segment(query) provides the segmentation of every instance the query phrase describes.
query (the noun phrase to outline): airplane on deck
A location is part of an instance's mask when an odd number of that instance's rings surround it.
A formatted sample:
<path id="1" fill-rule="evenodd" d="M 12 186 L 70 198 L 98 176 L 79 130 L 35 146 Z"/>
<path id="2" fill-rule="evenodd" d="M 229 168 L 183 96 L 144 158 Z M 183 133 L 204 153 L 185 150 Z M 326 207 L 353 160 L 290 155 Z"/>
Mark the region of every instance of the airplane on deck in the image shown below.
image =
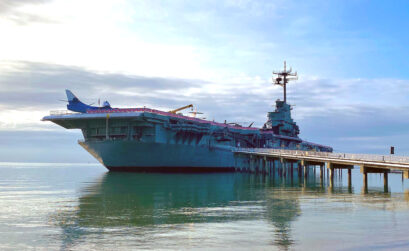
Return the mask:
<path id="1" fill-rule="evenodd" d="M 89 110 L 112 109 L 108 101 L 104 101 L 102 107 L 93 106 L 85 104 L 78 99 L 70 90 L 66 89 L 66 93 L 68 101 L 67 108 L 68 110 L 76 112 L 85 113 Z"/>

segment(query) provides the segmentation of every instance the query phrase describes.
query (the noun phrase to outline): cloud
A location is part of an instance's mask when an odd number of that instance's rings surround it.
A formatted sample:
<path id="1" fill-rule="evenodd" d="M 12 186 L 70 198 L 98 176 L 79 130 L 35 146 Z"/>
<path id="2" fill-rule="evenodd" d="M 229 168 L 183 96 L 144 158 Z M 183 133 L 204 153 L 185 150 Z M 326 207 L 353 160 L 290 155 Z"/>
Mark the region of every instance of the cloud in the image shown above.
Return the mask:
<path id="1" fill-rule="evenodd" d="M 336 74 L 340 77 L 350 76 L 346 69 L 361 76 L 366 76 L 374 72 L 372 65 L 384 64 L 389 66 L 380 72 L 391 77 L 390 68 L 402 69 L 388 57 L 373 59 L 374 55 L 397 53 L 404 56 L 399 47 L 387 43 L 380 38 L 371 34 L 363 36 L 360 28 L 361 22 L 354 22 L 353 26 L 348 22 L 349 18 L 341 19 L 348 13 L 348 7 L 356 5 L 349 3 L 318 1 L 303 3 L 292 1 L 250 1 L 246 0 L 234 1 L 229 0 L 219 1 L 214 0 L 202 1 L 159 1 L 151 0 L 129 1 L 99 1 L 95 0 L 83 1 L 78 0 L 66 1 L 61 0 L 36 2 L 32 1 L 16 1 L 5 0 L 3 6 L 3 13 L 18 11 L 41 18 L 56 20 L 56 25 L 27 25 L 23 27 L 12 25 L 0 24 L 4 38 L 0 50 L 0 57 L 11 60 L 37 61 L 69 65 L 80 65 L 88 69 L 125 72 L 138 75 L 186 78 L 215 79 L 227 79 L 242 73 L 252 76 L 264 76 L 270 73 L 272 67 L 279 64 L 286 58 L 306 74 L 332 77 Z M 31 17 L 27 21 L 17 17 L 23 23 L 29 24 Z M 387 34 L 392 29 L 387 29 L 383 34 Z M 401 26 L 395 24 L 392 28 Z M 343 25 L 348 25 L 347 30 Z"/>
<path id="2" fill-rule="evenodd" d="M 0 14 L 6 13 L 12 11 L 17 8 L 23 5 L 28 4 L 40 4 L 51 1 L 49 0 L 2 0 L 0 3 Z"/>
<path id="3" fill-rule="evenodd" d="M 2 0 L 0 3 L 0 17 L 11 21 L 19 25 L 26 25 L 34 23 L 52 23 L 56 21 L 45 17 L 22 10 L 21 7 L 25 7 L 27 5 L 31 6 L 36 5 L 44 4 L 52 0 Z"/>
<path id="4" fill-rule="evenodd" d="M 58 99 L 65 99 L 65 89 L 70 89 L 85 100 L 94 102 L 99 97 L 109 97 L 114 96 L 113 101 L 118 101 L 119 105 L 124 105 L 135 97 L 150 97 L 154 91 L 159 96 L 161 92 L 172 91 L 176 93 L 181 90 L 186 90 L 197 87 L 205 81 L 167 78 L 147 77 L 131 75 L 107 73 L 100 73 L 92 71 L 88 71 L 82 68 L 31 62 L 16 62 L 10 63 L 4 62 L 2 63 L 8 65 L 7 69 L 0 72 L 0 105 L 7 109 L 14 108 L 18 109 L 35 108 L 45 108 L 59 104 Z M 118 93 L 124 94 L 118 98 Z"/>
<path id="5" fill-rule="evenodd" d="M 351 105 L 344 108 L 330 108 L 325 112 L 306 117 L 298 121 L 301 129 L 301 137 L 306 140 L 320 142 L 333 146 L 335 151 L 342 152 L 372 153 L 381 154 L 388 154 L 389 146 L 395 146 L 397 150 L 397 155 L 405 155 L 409 154 L 409 144 L 406 142 L 409 137 L 407 128 L 409 128 L 409 121 L 403 119 L 409 116 L 409 106 L 404 106 L 400 107 L 394 106 L 377 107 L 366 105 Z"/>

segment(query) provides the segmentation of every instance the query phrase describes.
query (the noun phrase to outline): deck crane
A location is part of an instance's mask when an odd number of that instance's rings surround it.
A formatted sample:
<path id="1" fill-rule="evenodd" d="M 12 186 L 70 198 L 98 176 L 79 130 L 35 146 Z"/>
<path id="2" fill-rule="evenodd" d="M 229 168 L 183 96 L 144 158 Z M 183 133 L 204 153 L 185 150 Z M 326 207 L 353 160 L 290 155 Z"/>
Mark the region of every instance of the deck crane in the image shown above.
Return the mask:
<path id="1" fill-rule="evenodd" d="M 174 110 L 169 111 L 169 113 L 171 113 L 175 114 L 180 111 L 188 108 L 192 108 L 193 111 L 193 104 L 189 104 L 189 105 L 184 106 L 176 109 Z"/>

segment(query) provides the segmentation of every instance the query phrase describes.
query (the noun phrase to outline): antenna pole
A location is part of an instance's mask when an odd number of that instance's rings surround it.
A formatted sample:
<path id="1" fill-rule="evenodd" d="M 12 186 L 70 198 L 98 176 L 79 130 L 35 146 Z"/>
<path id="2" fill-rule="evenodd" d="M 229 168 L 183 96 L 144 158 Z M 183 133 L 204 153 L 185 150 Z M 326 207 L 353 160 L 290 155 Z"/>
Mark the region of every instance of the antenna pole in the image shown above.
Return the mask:
<path id="1" fill-rule="evenodd" d="M 283 76 L 283 89 L 284 99 L 284 103 L 286 103 L 286 96 L 287 98 L 286 91 L 286 86 L 287 82 L 286 75 L 285 73 Z M 286 61 L 284 61 L 284 74 L 286 71 Z"/>
<path id="2" fill-rule="evenodd" d="M 284 61 L 284 69 L 283 71 L 273 72 L 274 75 L 278 75 L 277 76 L 275 79 L 273 76 L 273 84 L 282 86 L 283 87 L 284 97 L 284 103 L 286 103 L 287 99 L 287 95 L 286 86 L 289 81 L 298 79 L 297 72 L 293 73 L 292 74 L 292 69 L 288 70 L 287 69 L 286 65 L 286 61 Z"/>

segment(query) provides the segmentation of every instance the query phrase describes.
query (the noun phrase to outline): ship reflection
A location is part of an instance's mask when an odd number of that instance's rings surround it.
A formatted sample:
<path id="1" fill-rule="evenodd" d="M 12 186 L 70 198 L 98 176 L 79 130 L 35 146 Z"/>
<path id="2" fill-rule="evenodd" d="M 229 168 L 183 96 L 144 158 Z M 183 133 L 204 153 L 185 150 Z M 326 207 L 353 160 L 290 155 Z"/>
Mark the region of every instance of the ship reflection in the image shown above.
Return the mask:
<path id="1" fill-rule="evenodd" d="M 256 214 L 247 214 L 245 210 L 235 210 L 239 201 L 248 200 L 252 197 L 245 188 L 245 178 L 238 175 L 230 174 L 147 174 L 121 173 L 107 173 L 100 182 L 86 188 L 84 195 L 79 200 L 78 215 L 83 225 L 97 227 L 133 225 L 138 226 L 146 226 L 162 224 L 176 224 L 206 222 L 213 222 L 246 219 L 262 215 Z M 219 211 L 227 211 L 233 212 L 220 214 Z M 240 207 L 245 206 L 240 203 Z M 258 213 L 262 213 L 260 208 Z"/>
<path id="2" fill-rule="evenodd" d="M 73 210 L 59 213 L 56 218 L 63 230 L 63 240 L 65 248 L 70 247 L 87 236 L 89 232 L 97 230 L 102 232 L 107 229 L 137 229 L 139 235 L 148 235 L 156 230 L 165 231 L 172 231 L 185 224 L 195 227 L 194 223 L 204 223 L 250 221 L 259 220 L 271 225 L 272 230 L 271 245 L 285 249 L 289 248 L 296 242 L 292 236 L 292 224 L 301 214 L 301 200 L 305 197 L 326 197 L 330 195 L 336 199 L 338 194 L 343 196 L 343 200 L 357 201 L 355 197 L 347 187 L 341 187 L 330 189 L 322 184 L 320 180 L 312 176 L 307 180 L 302 179 L 265 176 L 236 173 L 216 174 L 158 174 L 124 173 L 106 173 L 100 179 L 82 189 L 78 206 Z"/>

